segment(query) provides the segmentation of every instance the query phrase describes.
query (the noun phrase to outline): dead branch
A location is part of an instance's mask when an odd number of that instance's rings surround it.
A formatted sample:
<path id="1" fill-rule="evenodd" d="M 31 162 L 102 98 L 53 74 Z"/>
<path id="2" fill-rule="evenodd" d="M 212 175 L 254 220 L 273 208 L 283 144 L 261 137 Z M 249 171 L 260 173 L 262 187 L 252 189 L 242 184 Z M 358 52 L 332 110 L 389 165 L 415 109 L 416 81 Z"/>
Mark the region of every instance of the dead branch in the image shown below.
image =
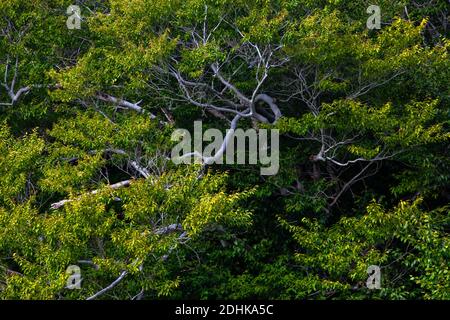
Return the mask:
<path id="1" fill-rule="evenodd" d="M 124 187 L 128 187 L 132 184 L 132 180 L 127 180 L 106 186 L 109 188 L 113 190 L 119 189 Z M 80 198 L 76 199 L 67 199 L 51 204 L 51 209 L 53 210 L 57 210 L 59 209 L 68 203 L 78 200 L 80 200 Z M 88 195 L 94 195 L 99 193 L 103 189 L 98 189 L 88 193 Z"/>

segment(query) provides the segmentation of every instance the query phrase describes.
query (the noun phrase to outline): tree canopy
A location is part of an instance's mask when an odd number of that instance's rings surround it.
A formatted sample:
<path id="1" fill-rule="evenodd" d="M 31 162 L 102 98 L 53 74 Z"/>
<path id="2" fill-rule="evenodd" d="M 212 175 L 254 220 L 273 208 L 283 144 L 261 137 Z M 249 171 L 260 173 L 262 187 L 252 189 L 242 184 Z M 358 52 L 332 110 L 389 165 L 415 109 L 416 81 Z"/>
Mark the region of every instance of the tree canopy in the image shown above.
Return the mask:
<path id="1" fill-rule="evenodd" d="M 449 1 L 380 0 L 381 29 L 367 28 L 369 1 L 354 0 L 2 0 L 0 6 L 0 299 L 249 299 L 450 299 L 449 183 L 450 179 L 450 114 Z M 260 175 L 260 165 L 198 163 L 178 166 L 171 161 L 172 134 L 178 127 L 193 131 L 194 121 L 202 120 L 204 128 L 280 130 L 279 170 L 276 175 Z M 381 266 L 381 289 L 371 291 L 366 285 L 368 266 Z M 68 266 L 80 267 L 82 281 L 79 289 L 68 288 Z M 66 21 L 74 15 L 66 9 L 73 4 L 81 8 L 80 28 L 68 28 Z"/>

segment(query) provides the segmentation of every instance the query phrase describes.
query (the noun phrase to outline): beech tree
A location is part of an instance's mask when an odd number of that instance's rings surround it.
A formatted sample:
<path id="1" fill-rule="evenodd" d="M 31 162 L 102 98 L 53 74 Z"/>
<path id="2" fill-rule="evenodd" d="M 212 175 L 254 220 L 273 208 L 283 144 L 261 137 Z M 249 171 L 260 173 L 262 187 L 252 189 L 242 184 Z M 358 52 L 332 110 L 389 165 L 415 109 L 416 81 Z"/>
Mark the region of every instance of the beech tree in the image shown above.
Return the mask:
<path id="1" fill-rule="evenodd" d="M 0 5 L 0 297 L 6 299 L 135 299 L 170 298 L 405 299 L 448 299 L 450 290 L 448 222 L 449 180 L 449 78 L 448 1 L 377 1 L 381 11 L 381 29 L 367 29 L 369 1 L 246 0 L 139 0 L 35 1 L 5 0 Z M 261 176 L 258 165 L 215 165 L 205 157 L 200 164 L 177 166 L 170 160 L 171 134 L 178 128 L 191 129 L 197 119 L 210 129 L 279 129 L 281 134 L 280 172 L 273 176 Z M 384 276 L 381 290 L 370 290 L 364 285 L 370 265 L 380 266 Z M 77 4 L 81 10 L 80 29 L 67 29 L 68 6 Z M 81 290 L 67 288 L 71 264 L 81 268 Z M 226 139 L 214 158 L 221 157 L 230 139 Z"/>

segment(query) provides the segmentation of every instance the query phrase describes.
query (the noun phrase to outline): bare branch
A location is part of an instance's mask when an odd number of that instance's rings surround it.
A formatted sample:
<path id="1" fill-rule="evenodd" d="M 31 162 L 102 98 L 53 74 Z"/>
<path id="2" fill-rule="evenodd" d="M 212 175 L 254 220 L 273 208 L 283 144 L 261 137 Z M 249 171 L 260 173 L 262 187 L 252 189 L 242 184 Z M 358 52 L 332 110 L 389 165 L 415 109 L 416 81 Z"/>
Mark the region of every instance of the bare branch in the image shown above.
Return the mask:
<path id="1" fill-rule="evenodd" d="M 272 122 L 276 122 L 282 115 L 281 112 L 274 99 L 268 95 L 266 94 L 258 94 L 254 99 L 255 103 L 262 101 L 268 104 L 274 115 L 274 121 Z M 262 121 L 268 123 L 269 121 L 264 117 L 258 114 L 257 113 L 255 109 L 255 117 L 258 117 L 260 121 Z"/>
<path id="2" fill-rule="evenodd" d="M 334 200 L 330 203 L 329 207 L 331 207 L 335 205 L 339 199 L 350 187 L 355 181 L 357 179 L 375 162 L 369 162 L 364 168 L 349 181 L 344 185 L 344 186 L 334 198 Z"/>
<path id="3" fill-rule="evenodd" d="M 172 224 L 165 227 L 162 227 L 156 230 L 155 231 L 154 233 L 158 235 L 164 235 L 178 231 L 183 231 L 182 225 L 180 224 Z"/>
<path id="4" fill-rule="evenodd" d="M 129 187 L 131 184 L 132 180 L 126 180 L 121 182 L 106 186 L 109 188 L 113 190 L 119 189 L 125 187 Z M 79 200 L 79 198 L 77 199 L 66 199 L 52 204 L 51 207 L 52 210 L 56 210 L 59 209 L 68 203 L 78 200 Z M 94 195 L 99 193 L 102 189 L 98 189 L 87 193 L 90 195 Z"/>
<path id="5" fill-rule="evenodd" d="M 242 104 L 247 105 L 251 105 L 252 103 L 250 99 L 249 99 L 233 85 L 225 79 L 224 78 L 219 71 L 218 65 L 216 64 L 212 64 L 211 67 L 214 72 L 214 74 L 222 83 L 225 87 L 233 92 L 240 100 Z"/>
<path id="6" fill-rule="evenodd" d="M 7 93 L 11 100 L 11 102 L 7 103 L 0 103 L 0 105 L 8 106 L 12 106 L 17 103 L 21 96 L 28 93 L 31 89 L 31 86 L 26 86 L 21 88 L 16 92 L 14 92 L 15 87 L 18 77 L 18 58 L 16 58 L 14 70 L 14 74 L 10 85 L 8 84 L 9 70 L 9 59 L 7 60 L 4 77 L 4 82 L 0 84 L 6 89 Z"/>

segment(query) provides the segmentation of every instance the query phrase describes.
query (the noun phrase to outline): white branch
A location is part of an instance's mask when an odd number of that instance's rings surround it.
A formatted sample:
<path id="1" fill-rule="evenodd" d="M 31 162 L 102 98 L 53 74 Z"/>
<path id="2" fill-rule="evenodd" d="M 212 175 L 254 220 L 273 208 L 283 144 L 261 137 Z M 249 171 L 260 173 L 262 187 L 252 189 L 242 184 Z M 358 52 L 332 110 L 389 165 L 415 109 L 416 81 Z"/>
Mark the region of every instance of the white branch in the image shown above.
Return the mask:
<path id="1" fill-rule="evenodd" d="M 355 99 L 359 97 L 368 93 L 368 92 L 389 82 L 400 75 L 405 73 L 405 71 L 400 71 L 395 73 L 394 73 L 391 77 L 380 82 L 368 84 L 358 89 L 358 90 L 347 97 L 349 99 Z"/>
<path id="2" fill-rule="evenodd" d="M 179 231 L 183 231 L 182 225 L 180 224 L 171 224 L 171 225 L 164 227 L 162 227 L 156 230 L 155 231 L 154 233 L 158 235 L 165 235 L 174 232 Z"/>
<path id="3" fill-rule="evenodd" d="M 141 166 L 135 161 L 131 161 L 130 164 L 134 169 L 142 175 L 145 179 L 149 178 L 150 174 L 148 170 L 145 168 Z"/>
<path id="4" fill-rule="evenodd" d="M 66 204 L 74 201 L 79 200 L 79 198 L 77 199 L 68 199 L 62 200 L 51 205 L 51 209 L 54 210 L 60 209 L 62 207 Z M 125 187 L 129 187 L 131 183 L 131 180 L 126 180 L 115 184 L 109 185 L 107 187 L 113 190 L 119 189 Z M 100 192 L 101 190 L 102 189 L 98 189 L 87 193 L 90 195 L 94 195 Z"/>
<path id="5" fill-rule="evenodd" d="M 274 99 L 268 95 L 266 94 L 259 94 L 254 98 L 255 103 L 261 101 L 266 102 L 264 103 L 268 104 L 274 115 L 274 121 L 272 122 L 276 122 L 282 115 L 281 112 Z M 265 122 L 269 122 L 266 118 L 258 114 L 257 113 L 255 109 L 255 117 L 259 117 L 259 120 Z"/>
<path id="6" fill-rule="evenodd" d="M 177 239 L 177 241 L 182 241 L 180 240 L 188 239 L 187 233 L 184 232 L 181 224 L 173 224 L 157 229 L 154 233 L 158 235 L 166 235 L 178 231 L 183 231 L 180 236 Z M 118 278 L 114 280 L 111 284 L 86 299 L 87 300 L 93 300 L 111 290 L 121 282 L 129 272 L 125 270 L 121 272 Z M 168 249 L 168 253 L 163 256 L 162 260 L 166 261 L 170 254 L 175 248 L 175 245 Z M 142 263 L 140 269 L 142 272 Z M 86 261 L 82 260 L 85 262 L 90 262 Z"/>
<path id="7" fill-rule="evenodd" d="M 91 296 L 86 299 L 87 300 L 93 300 L 102 295 L 108 291 L 112 289 L 123 280 L 123 278 L 129 273 L 126 270 L 122 272 L 118 278 L 109 285 L 103 289 Z"/>
<path id="8" fill-rule="evenodd" d="M 101 93 L 98 94 L 94 96 L 100 100 L 105 102 L 109 102 L 125 108 L 133 110 L 139 113 L 144 113 L 145 110 L 141 107 L 139 105 L 140 102 L 134 103 L 121 99 L 115 97 L 107 94 Z M 153 114 L 149 112 L 151 119 L 155 119 L 157 117 Z"/>
<path id="9" fill-rule="evenodd" d="M 236 115 L 234 119 L 232 121 L 230 127 L 231 128 L 227 130 L 227 133 L 221 146 L 214 156 L 210 157 L 205 157 L 197 151 L 189 153 L 186 154 L 180 157 L 181 160 L 187 158 L 194 157 L 199 158 L 201 159 L 203 164 L 205 165 L 209 165 L 214 163 L 223 156 L 224 153 L 229 143 L 234 136 L 234 133 L 237 127 L 238 122 L 241 118 L 241 116 L 240 115 Z"/>
<path id="10" fill-rule="evenodd" d="M 241 103 L 249 105 L 251 105 L 251 101 L 241 92 L 233 85 L 223 77 L 219 71 L 217 64 L 212 64 L 211 67 L 217 77 L 222 83 L 227 88 L 233 92 L 241 101 Z"/>
<path id="11" fill-rule="evenodd" d="M 202 108 L 211 109 L 224 112 L 233 113 L 242 117 L 248 117 L 252 115 L 251 113 L 246 113 L 238 111 L 234 109 L 222 107 L 219 107 L 209 103 L 202 103 L 197 101 L 193 99 L 189 91 L 185 85 L 191 83 L 183 79 L 179 72 L 175 71 L 170 72 L 172 76 L 174 76 L 177 80 L 180 87 L 183 91 L 184 93 L 184 97 L 186 100 L 194 105 Z M 197 84 L 200 85 L 204 85 L 202 84 Z"/>

